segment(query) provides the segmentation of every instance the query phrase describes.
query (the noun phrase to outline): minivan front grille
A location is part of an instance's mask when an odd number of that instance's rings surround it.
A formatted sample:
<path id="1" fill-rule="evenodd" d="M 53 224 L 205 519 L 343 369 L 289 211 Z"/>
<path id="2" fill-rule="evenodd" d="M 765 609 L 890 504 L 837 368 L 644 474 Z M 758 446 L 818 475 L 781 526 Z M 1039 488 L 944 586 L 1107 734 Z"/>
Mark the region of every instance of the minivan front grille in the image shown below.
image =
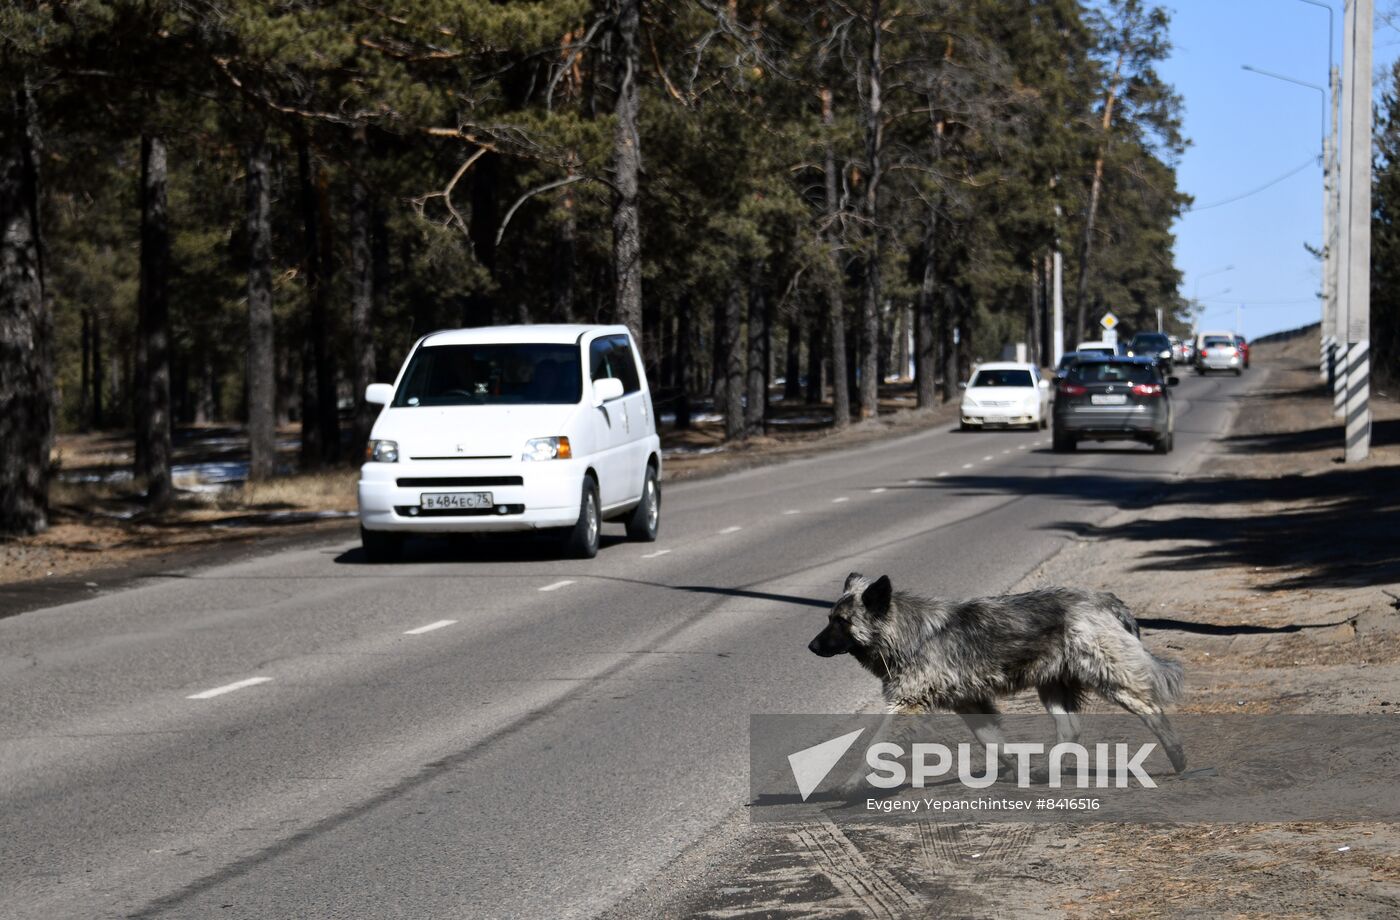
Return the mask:
<path id="1" fill-rule="evenodd" d="M 507 486 L 523 486 L 523 476 L 483 476 L 481 477 L 413 477 L 399 478 L 396 483 L 400 487 L 439 487 L 460 486 L 464 487 Z"/>

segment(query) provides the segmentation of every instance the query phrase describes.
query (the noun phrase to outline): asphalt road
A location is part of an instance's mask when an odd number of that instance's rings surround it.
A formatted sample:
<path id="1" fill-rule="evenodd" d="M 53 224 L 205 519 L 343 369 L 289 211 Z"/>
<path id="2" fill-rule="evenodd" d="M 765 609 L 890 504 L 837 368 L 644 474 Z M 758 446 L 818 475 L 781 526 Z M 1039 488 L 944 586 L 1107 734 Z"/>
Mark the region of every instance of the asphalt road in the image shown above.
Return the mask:
<path id="1" fill-rule="evenodd" d="M 752 712 L 848 712 L 870 704 L 878 688 L 850 659 L 822 660 L 805 650 L 847 572 L 889 573 L 898 588 L 957 596 L 996 593 L 1013 584 L 1069 539 L 1060 524 L 1094 521 L 1150 497 L 1160 480 L 1190 471 L 1211 439 L 1222 434 L 1251 379 L 1184 377 L 1177 394 L 1176 452 L 1161 457 L 1138 445 L 1092 445 L 1071 456 L 1050 453 L 1048 432 L 928 432 L 840 453 L 666 488 L 661 541 L 648 545 L 623 543 L 620 524 L 596 560 L 556 562 L 527 546 L 415 545 L 403 565 L 371 566 L 345 541 L 159 578 L 105 596 L 0 619 L 0 910 L 5 918 L 108 917 L 576 917 L 597 915 L 658 873 L 688 845 L 734 819 L 747 797 L 747 719 Z M 256 678 L 264 680 L 203 698 L 192 697 Z"/>

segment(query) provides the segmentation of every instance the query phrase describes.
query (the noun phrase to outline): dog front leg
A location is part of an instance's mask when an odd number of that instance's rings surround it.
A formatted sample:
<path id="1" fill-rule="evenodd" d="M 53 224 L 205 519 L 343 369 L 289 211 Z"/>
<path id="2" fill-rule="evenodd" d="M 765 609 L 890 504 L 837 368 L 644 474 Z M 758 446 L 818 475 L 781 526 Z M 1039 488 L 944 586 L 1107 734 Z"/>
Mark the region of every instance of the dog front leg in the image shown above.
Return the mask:
<path id="1" fill-rule="evenodd" d="M 1015 772 L 1017 764 L 1016 759 L 1005 753 L 1007 742 L 1002 729 L 1001 716 L 995 704 L 990 700 L 975 700 L 961 702 L 953 707 L 955 713 L 959 715 L 971 730 L 978 741 L 986 747 L 995 744 L 1002 773 Z"/>
<path id="2" fill-rule="evenodd" d="M 924 705 L 905 702 L 887 703 L 885 712 L 866 749 L 880 742 L 892 742 L 907 750 L 905 742 L 913 728 L 912 720 L 899 717 L 925 714 L 929 711 Z M 863 763 L 837 786 L 835 792 L 845 798 L 850 798 L 858 794 L 870 791 L 863 781 L 869 767 Z"/>

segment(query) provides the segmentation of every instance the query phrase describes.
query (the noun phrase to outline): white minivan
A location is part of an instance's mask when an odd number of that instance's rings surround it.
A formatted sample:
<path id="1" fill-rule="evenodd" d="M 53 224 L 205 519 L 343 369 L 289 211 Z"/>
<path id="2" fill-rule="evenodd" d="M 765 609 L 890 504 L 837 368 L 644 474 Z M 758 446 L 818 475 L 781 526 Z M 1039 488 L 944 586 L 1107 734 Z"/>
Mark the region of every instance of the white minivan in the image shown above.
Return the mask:
<path id="1" fill-rule="evenodd" d="M 365 399 L 383 407 L 372 430 L 357 490 L 362 543 L 371 562 L 396 560 L 407 534 L 485 533 L 534 530 L 556 532 L 567 555 L 584 559 L 596 555 L 603 521 L 624 520 L 629 538 L 653 542 L 659 532 L 661 448 L 643 364 L 626 326 L 564 325 L 521 325 L 440 331 L 421 338 L 410 352 L 394 384 L 369 385 Z"/>

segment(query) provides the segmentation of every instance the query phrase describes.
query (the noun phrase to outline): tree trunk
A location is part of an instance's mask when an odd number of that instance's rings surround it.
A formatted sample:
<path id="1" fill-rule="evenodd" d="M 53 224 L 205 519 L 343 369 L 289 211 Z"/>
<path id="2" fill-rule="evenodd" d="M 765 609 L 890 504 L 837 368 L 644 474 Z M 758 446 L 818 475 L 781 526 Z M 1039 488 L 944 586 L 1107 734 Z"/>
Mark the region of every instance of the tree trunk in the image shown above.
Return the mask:
<path id="1" fill-rule="evenodd" d="M 328 178 L 325 172 L 316 168 L 307 140 L 303 137 L 298 144 L 298 161 L 305 248 L 303 266 L 307 306 L 301 339 L 301 368 L 302 374 L 301 463 L 302 469 L 316 469 L 339 458 L 339 432 L 334 365 L 330 348 L 329 278 L 332 254 L 329 213 Z"/>
<path id="2" fill-rule="evenodd" d="M 747 397 L 745 411 L 745 427 L 750 435 L 760 435 L 765 432 L 767 393 L 766 343 L 768 335 L 766 298 L 763 286 L 763 266 L 756 262 L 751 269 L 748 294 L 747 383 Z"/>
<path id="3" fill-rule="evenodd" d="M 881 160 L 883 123 L 881 89 L 881 5 L 879 0 L 871 0 L 869 22 L 870 26 L 865 137 L 867 168 L 865 183 L 864 208 L 868 234 L 862 305 L 863 345 L 859 392 L 859 413 L 861 418 L 873 418 L 878 414 L 879 357 L 881 324 L 880 315 L 882 294 L 880 260 L 881 239 L 878 227 L 878 193 L 881 176 Z"/>
<path id="4" fill-rule="evenodd" d="M 81 363 L 78 420 L 79 431 L 86 432 L 90 430 L 91 357 L 91 309 L 83 308 L 80 314 L 81 325 L 80 332 Z"/>
<path id="5" fill-rule="evenodd" d="M 1095 163 L 1086 217 L 1081 238 L 1076 285 L 1076 340 L 1083 340 L 1086 336 L 1086 303 L 1094 225 L 1101 194 L 1106 155 L 1113 114 L 1119 87 L 1119 81 L 1126 51 L 1122 49 L 1119 53 L 1106 96 L 1101 125 L 1101 139 Z"/>
<path id="6" fill-rule="evenodd" d="M 797 403 L 802 397 L 801 376 L 801 347 L 802 327 L 799 314 L 794 313 L 787 323 L 785 355 L 784 382 L 784 401 L 788 403 Z"/>
<path id="7" fill-rule="evenodd" d="M 935 311 L 937 242 L 938 220 L 936 211 L 931 210 L 922 249 L 923 267 L 920 287 L 916 296 L 914 321 L 916 342 L 914 355 L 917 404 L 920 408 L 932 407 L 937 401 L 936 381 L 937 371 L 937 352 Z"/>
<path id="8" fill-rule="evenodd" d="M 247 152 L 247 226 L 249 243 L 247 289 L 249 331 L 248 338 L 247 388 L 250 480 L 266 480 L 274 475 L 276 466 L 275 421 L 275 383 L 271 265 L 270 185 L 270 151 L 263 131 L 260 127 Z"/>
<path id="9" fill-rule="evenodd" d="M 627 325 L 638 347 L 642 344 L 642 274 L 640 229 L 638 209 L 639 174 L 641 166 L 639 124 L 639 93 L 637 74 L 639 68 L 638 37 L 641 0 L 616 0 L 615 42 L 614 47 L 617 96 L 615 110 L 616 118 L 612 162 L 616 190 L 613 217 L 614 296 L 617 321 Z"/>
<path id="10" fill-rule="evenodd" d="M 691 406 L 689 394 L 692 335 L 692 315 L 693 305 L 687 295 L 680 303 L 678 313 L 676 348 L 676 360 L 678 393 L 677 397 L 675 426 L 676 430 L 688 430 L 691 426 Z"/>
<path id="11" fill-rule="evenodd" d="M 827 270 L 823 279 L 823 290 L 826 300 L 831 356 L 830 376 L 832 381 L 833 424 L 836 429 L 842 429 L 850 424 L 850 394 L 848 381 L 846 332 L 842 272 L 837 255 L 838 242 L 836 225 L 839 214 L 838 180 L 832 133 L 834 119 L 832 94 L 830 88 L 822 87 L 821 94 L 824 135 L 824 167 Z"/>
<path id="12" fill-rule="evenodd" d="M 161 138 L 146 135 L 141 138 L 141 236 L 138 308 L 138 359 L 140 366 L 137 422 L 136 426 L 138 467 L 135 473 L 147 481 L 147 503 L 157 507 L 165 505 L 171 498 L 171 397 L 168 283 L 170 259 L 170 237 L 167 200 L 168 168 L 166 146 Z"/>
<path id="13" fill-rule="evenodd" d="M 741 341 L 740 332 L 744 317 L 744 308 L 741 288 L 737 280 L 731 280 L 725 300 L 723 332 L 723 344 L 721 351 L 723 364 L 725 428 L 726 440 L 739 440 L 747 437 L 747 428 L 744 412 L 744 352 Z"/>
<path id="14" fill-rule="evenodd" d="M 821 316 L 815 314 L 809 318 L 807 357 L 806 402 L 818 406 L 824 399 L 823 374 L 823 365 L 825 349 L 823 331 L 826 324 Z"/>
<path id="15" fill-rule="evenodd" d="M 355 458 L 362 456 L 378 409 L 365 400 L 365 389 L 375 381 L 376 368 L 373 329 L 374 283 L 372 248 L 372 208 L 363 170 L 365 165 L 361 156 L 351 185 L 350 230 L 351 272 L 351 335 L 354 418 L 350 457 Z M 363 150 L 363 137 L 356 140 L 357 150 Z"/>
<path id="16" fill-rule="evenodd" d="M 1042 337 L 1042 325 L 1043 305 L 1041 296 L 1043 292 L 1040 273 L 1040 260 L 1032 255 L 1030 274 L 1030 288 L 1027 357 L 1028 361 L 1038 366 L 1042 364 L 1040 349 L 1040 344 Z"/>
<path id="17" fill-rule="evenodd" d="M 944 384 L 942 394 L 942 402 L 946 403 L 951 401 L 957 393 L 959 380 L 959 372 L 956 342 L 956 323 L 953 303 L 954 295 L 951 289 L 945 286 L 942 299 L 943 303 L 938 319 L 939 338 L 942 361 L 942 375 Z"/>
<path id="18" fill-rule="evenodd" d="M 94 313 L 91 326 L 92 370 L 91 384 L 92 388 L 90 401 L 91 411 L 91 428 L 100 431 L 104 423 L 104 399 L 107 369 L 104 361 L 102 343 L 102 322 Z"/>
<path id="19" fill-rule="evenodd" d="M 0 91 L 0 233 L 0 517 L 0 535 L 33 535 L 48 527 L 48 490 L 53 429 L 51 324 L 45 299 L 44 252 L 39 213 L 38 135 L 31 88 L 26 80 Z"/>
<path id="20" fill-rule="evenodd" d="M 551 286 L 553 321 L 563 323 L 573 322 L 575 318 L 575 262 L 577 215 L 577 204 L 573 186 L 564 187 L 560 208 L 562 212 L 561 218 L 555 222 L 555 238 L 552 255 L 553 269 L 551 276 Z"/>

